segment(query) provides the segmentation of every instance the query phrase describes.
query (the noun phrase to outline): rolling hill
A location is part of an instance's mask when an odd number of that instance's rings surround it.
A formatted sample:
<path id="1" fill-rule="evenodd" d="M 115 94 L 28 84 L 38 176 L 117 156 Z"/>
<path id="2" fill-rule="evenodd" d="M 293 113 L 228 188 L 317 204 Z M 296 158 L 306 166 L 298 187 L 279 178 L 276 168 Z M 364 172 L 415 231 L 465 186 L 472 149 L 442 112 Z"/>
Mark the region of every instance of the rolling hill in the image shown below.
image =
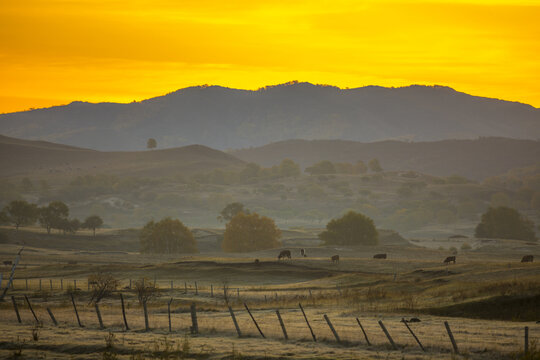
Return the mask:
<path id="1" fill-rule="evenodd" d="M 228 154 L 200 145 L 193 145 L 163 150 L 156 150 L 129 152 L 105 152 L 51 143 L 50 142 L 21 140 L 0 135 L 0 165 L 2 177 L 18 176 L 49 177 L 68 175 L 80 175 L 104 173 L 131 176 L 137 175 L 150 177 L 157 176 L 170 176 L 188 174 L 220 168 L 234 168 L 242 166 L 242 161 Z"/>
<path id="2" fill-rule="evenodd" d="M 459 175 L 478 180 L 491 176 L 502 174 L 513 168 L 530 166 L 540 163 L 540 141 L 511 139 L 505 138 L 482 138 L 474 140 L 447 140 L 431 142 L 418 142 L 386 141 L 367 143 L 337 140 L 292 140 L 273 143 L 261 147 L 238 150 L 230 152 L 235 156 L 247 162 L 254 162 L 266 166 L 277 164 L 284 159 L 289 158 L 305 167 L 322 160 L 329 160 L 335 162 L 354 162 L 361 160 L 367 163 L 370 159 L 378 158 L 384 170 L 412 170 L 423 173 L 440 176 Z"/>
<path id="3" fill-rule="evenodd" d="M 0 115 L 0 133 L 17 138 L 44 140 L 99 150 L 142 150 L 149 137 L 156 138 L 161 148 L 200 144 L 220 149 L 260 146 L 273 142 L 291 139 L 336 139 L 369 142 L 392 139 L 407 139 L 417 141 L 430 141 L 448 139 L 470 139 L 482 136 L 494 136 L 536 140 L 540 138 L 540 110 L 529 105 L 468 95 L 447 87 L 414 85 L 400 88 L 388 88 L 373 86 L 350 89 L 293 82 L 281 85 L 267 87 L 254 91 L 233 89 L 216 86 L 204 86 L 185 88 L 163 96 L 127 104 L 74 102 L 68 105 Z"/>

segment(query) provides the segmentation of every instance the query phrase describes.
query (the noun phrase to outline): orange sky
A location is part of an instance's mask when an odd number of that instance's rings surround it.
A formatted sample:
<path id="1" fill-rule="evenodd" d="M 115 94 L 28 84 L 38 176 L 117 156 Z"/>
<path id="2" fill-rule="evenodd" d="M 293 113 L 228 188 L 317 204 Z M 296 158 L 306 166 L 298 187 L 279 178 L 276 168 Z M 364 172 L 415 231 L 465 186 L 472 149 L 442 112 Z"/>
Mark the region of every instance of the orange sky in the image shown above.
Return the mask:
<path id="1" fill-rule="evenodd" d="M 524 102 L 540 108 L 540 1 L 423 0 L 397 1 L 374 0 L 290 1 L 266 0 L 259 1 L 187 0 L 108 0 L 18 0 L 0 2 L 0 113 L 67 103 L 73 100 L 129 102 L 164 94 L 190 85 L 213 84 L 248 89 L 295 80 L 349 87 L 370 85 L 399 86 L 414 84 L 441 84 L 472 94 Z"/>

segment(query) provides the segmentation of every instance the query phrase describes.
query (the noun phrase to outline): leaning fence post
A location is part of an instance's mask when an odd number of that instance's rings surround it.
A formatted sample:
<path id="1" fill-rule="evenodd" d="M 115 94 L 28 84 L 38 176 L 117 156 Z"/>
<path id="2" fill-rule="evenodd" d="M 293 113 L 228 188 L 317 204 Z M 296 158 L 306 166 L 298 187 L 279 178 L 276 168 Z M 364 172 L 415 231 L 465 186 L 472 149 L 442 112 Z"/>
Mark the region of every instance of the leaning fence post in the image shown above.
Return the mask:
<path id="1" fill-rule="evenodd" d="M 33 316 L 36 322 L 37 323 L 39 324 L 40 322 L 35 313 L 27 296 L 25 294 L 24 296 L 26 301 Z"/>
<path id="2" fill-rule="evenodd" d="M 369 346 L 371 346 L 371 344 L 368 338 L 367 334 L 358 318 L 356 318 L 356 320 L 363 333 L 364 336 L 367 344 Z"/>
<path id="3" fill-rule="evenodd" d="M 12 301 L 15 313 L 16 313 L 17 319 L 19 323 L 22 323 L 21 318 L 19 313 L 17 304 L 15 299 L 14 296 L 11 296 Z"/>
<path id="4" fill-rule="evenodd" d="M 143 301 L 144 321 L 145 319 L 145 331 L 149 331 L 149 323 L 148 316 L 147 305 L 146 301 Z"/>
<path id="5" fill-rule="evenodd" d="M 414 333 L 407 323 L 403 317 L 402 320 L 402 321 L 406 327 L 418 344 L 422 350 L 423 351 L 425 352 L 426 351 L 425 349 L 418 338 Z"/>
<path id="6" fill-rule="evenodd" d="M 76 304 L 74 299 L 73 294 L 71 294 L 71 298 L 74 309 L 78 323 L 80 327 L 83 327 L 82 323 L 81 323 L 79 315 L 77 309 Z"/>
<path id="7" fill-rule="evenodd" d="M 529 327 L 527 326 L 525 326 L 524 331 L 524 354 L 527 355 L 529 351 L 528 350 L 528 345 L 529 331 Z"/>
<path id="8" fill-rule="evenodd" d="M 127 332 L 129 329 L 129 328 L 126 316 L 124 300 L 123 295 L 124 294 L 120 293 L 121 304 L 123 317 L 124 323 Z"/>
<path id="9" fill-rule="evenodd" d="M 231 307 L 232 306 L 228 306 L 229 311 L 235 327 L 239 338 L 242 337 L 241 331 L 236 319 L 235 315 Z"/>
<path id="10" fill-rule="evenodd" d="M 48 308 L 46 309 L 49 314 L 49 315 L 55 326 L 58 326 L 58 324 L 51 310 L 49 309 L 51 308 Z"/>
<path id="11" fill-rule="evenodd" d="M 333 334 L 336 339 L 339 344 L 341 341 L 339 337 L 337 332 L 333 326 L 330 320 L 326 314 L 324 314 L 324 318 L 326 321 Z"/>
<path id="12" fill-rule="evenodd" d="M 170 308 L 171 308 L 171 304 L 173 300 L 173 298 L 171 298 L 167 305 L 168 311 L 168 320 L 169 328 L 169 332 L 172 332 L 171 315 Z"/>
<path id="13" fill-rule="evenodd" d="M 308 327 L 311 333 L 312 337 L 315 343 L 317 341 L 316 337 L 313 331 L 311 326 L 310 325 L 306 315 L 302 306 L 300 302 L 299 305 L 299 306 L 301 310 Z"/>
<path id="14" fill-rule="evenodd" d="M 383 331 L 388 339 L 394 350 L 397 350 L 397 347 L 389 333 L 384 325 L 380 319 L 378 322 Z"/>
<path id="15" fill-rule="evenodd" d="M 445 321 L 444 324 L 450 339 L 455 353 L 458 354 L 459 354 L 458 348 L 455 340 L 451 330 L 447 321 Z"/>
<path id="16" fill-rule="evenodd" d="M 193 303 L 191 305 L 191 311 L 192 325 L 190 329 L 191 330 L 191 334 L 198 334 L 198 325 L 196 309 L 196 305 L 197 304 Z"/>
<path id="17" fill-rule="evenodd" d="M 105 329 L 105 327 L 103 323 L 99 307 L 97 301 L 95 304 L 95 308 L 97 316 L 100 326 L 101 329 Z"/>
<path id="18" fill-rule="evenodd" d="M 285 340 L 288 340 L 288 337 L 286 329 L 283 321 L 280 314 L 279 310 L 276 310 L 276 314 L 278 318 L 279 322 L 283 332 Z"/>
<path id="19" fill-rule="evenodd" d="M 264 339 L 265 337 L 264 333 L 263 333 L 255 319 L 249 309 L 246 303 L 244 303 L 244 305 L 247 311 L 255 325 L 260 334 Z"/>

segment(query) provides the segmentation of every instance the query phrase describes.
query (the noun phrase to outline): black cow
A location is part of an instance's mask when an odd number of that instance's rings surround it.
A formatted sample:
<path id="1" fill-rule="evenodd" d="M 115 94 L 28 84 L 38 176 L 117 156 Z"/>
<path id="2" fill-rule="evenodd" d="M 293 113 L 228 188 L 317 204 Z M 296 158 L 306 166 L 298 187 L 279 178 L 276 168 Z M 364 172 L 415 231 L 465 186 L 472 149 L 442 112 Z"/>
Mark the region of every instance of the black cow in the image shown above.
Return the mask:
<path id="1" fill-rule="evenodd" d="M 449 256 L 442 262 L 446 264 L 447 264 L 451 262 L 456 263 L 456 256 Z"/>
<path id="2" fill-rule="evenodd" d="M 12 261 L 3 261 L 3 264 L 7 266 L 12 265 Z"/>
<path id="3" fill-rule="evenodd" d="M 522 263 L 529 262 L 533 262 L 534 257 L 532 256 L 534 255 L 526 255 L 524 256 L 523 256 L 521 261 Z"/>
<path id="4" fill-rule="evenodd" d="M 278 260 L 282 260 L 280 259 L 285 258 L 291 259 L 291 254 L 290 250 L 283 250 L 283 252 L 282 250 L 278 256 Z"/>
<path id="5" fill-rule="evenodd" d="M 381 254 L 377 254 L 372 257 L 375 259 L 385 259 L 387 258 L 387 254 L 385 253 Z"/>
<path id="6" fill-rule="evenodd" d="M 331 258 L 332 263 L 339 263 L 340 259 L 339 255 L 333 255 Z"/>

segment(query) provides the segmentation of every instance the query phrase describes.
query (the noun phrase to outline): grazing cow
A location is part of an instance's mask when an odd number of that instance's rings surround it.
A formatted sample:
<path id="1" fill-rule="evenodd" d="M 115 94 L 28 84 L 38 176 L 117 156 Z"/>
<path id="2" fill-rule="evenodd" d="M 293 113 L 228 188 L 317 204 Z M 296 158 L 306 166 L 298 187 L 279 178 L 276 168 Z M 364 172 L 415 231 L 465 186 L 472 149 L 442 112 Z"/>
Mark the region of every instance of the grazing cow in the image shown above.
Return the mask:
<path id="1" fill-rule="evenodd" d="M 306 252 L 304 248 L 303 247 L 300 251 L 302 257 L 307 257 Z"/>
<path id="2" fill-rule="evenodd" d="M 286 258 L 291 259 L 291 254 L 290 250 L 284 250 L 282 251 L 281 251 L 278 257 L 278 261 L 279 260 Z"/>
<path id="3" fill-rule="evenodd" d="M 532 256 L 534 255 L 525 255 L 521 260 L 522 263 L 529 262 L 533 262 L 534 257 Z"/>
<path id="4" fill-rule="evenodd" d="M 415 317 L 412 318 L 409 319 L 411 320 L 408 320 L 404 318 L 402 318 L 401 322 L 408 323 L 422 322 L 421 321 L 419 318 Z"/>
<path id="5" fill-rule="evenodd" d="M 339 263 L 340 258 L 339 255 L 333 255 L 331 258 L 332 263 Z"/>
<path id="6" fill-rule="evenodd" d="M 381 254 L 377 254 L 372 257 L 375 259 L 385 259 L 387 258 L 387 254 L 385 253 Z"/>
<path id="7" fill-rule="evenodd" d="M 447 264 L 451 262 L 456 263 L 456 256 L 449 256 L 442 262 L 446 264 Z"/>
<path id="8" fill-rule="evenodd" d="M 12 261 L 3 261 L 3 264 L 7 266 L 12 265 Z"/>
<path id="9" fill-rule="evenodd" d="M 259 265 L 260 263 L 259 259 L 255 259 L 254 261 L 255 265 Z"/>

